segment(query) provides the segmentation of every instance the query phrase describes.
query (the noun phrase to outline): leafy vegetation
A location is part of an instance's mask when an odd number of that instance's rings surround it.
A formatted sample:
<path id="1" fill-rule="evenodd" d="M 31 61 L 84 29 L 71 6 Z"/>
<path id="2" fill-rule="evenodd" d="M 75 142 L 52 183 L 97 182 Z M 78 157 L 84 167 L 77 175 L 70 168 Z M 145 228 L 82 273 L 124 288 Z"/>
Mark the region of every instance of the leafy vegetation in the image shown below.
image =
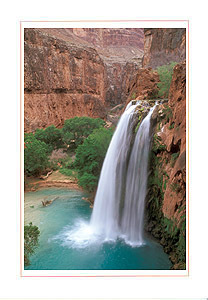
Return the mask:
<path id="1" fill-rule="evenodd" d="M 131 96 L 131 99 L 134 100 L 136 99 L 136 93 L 134 91 Z"/>
<path id="2" fill-rule="evenodd" d="M 66 168 L 61 168 L 59 169 L 60 173 L 62 173 L 64 175 L 75 178 L 77 177 L 77 171 L 72 169 Z"/>
<path id="3" fill-rule="evenodd" d="M 158 72 L 160 81 L 158 84 L 159 91 L 157 96 L 167 98 L 168 96 L 169 91 L 172 78 L 173 72 L 173 70 L 174 66 L 178 63 L 174 62 L 172 62 L 169 64 L 158 67 L 156 71 Z"/>
<path id="4" fill-rule="evenodd" d="M 45 172 L 49 168 L 53 170 L 57 170 L 59 169 L 62 174 L 69 176 L 75 176 L 76 172 L 69 170 L 74 168 L 72 159 L 68 156 L 67 158 L 58 158 L 48 159 L 54 149 L 55 150 L 62 148 L 65 153 L 67 149 L 72 150 L 68 152 L 76 151 L 77 147 L 82 144 L 85 139 L 96 129 L 103 128 L 106 122 L 99 118 L 95 119 L 88 117 L 76 117 L 65 121 L 63 128 L 59 129 L 52 125 L 44 129 L 37 129 L 34 134 L 32 133 L 25 134 L 25 149 L 24 153 L 25 165 L 25 176 L 38 176 Z"/>
<path id="5" fill-rule="evenodd" d="M 89 137 L 84 140 L 84 143 L 77 148 L 75 161 L 74 164 L 75 168 L 77 168 L 78 172 L 78 177 L 79 183 L 82 187 L 87 189 L 91 192 L 95 190 L 97 185 L 104 158 L 108 148 L 113 133 L 112 130 L 104 128 L 99 128 L 94 131 Z"/>
<path id="6" fill-rule="evenodd" d="M 84 140 L 85 139 L 92 133 L 94 129 L 97 129 L 104 126 L 106 122 L 99 118 L 94 119 L 89 117 L 74 117 L 74 118 L 66 120 L 62 129 L 63 141 L 69 148 L 71 150 L 75 150 L 78 146 L 82 144 Z"/>
<path id="7" fill-rule="evenodd" d="M 175 124 L 173 121 L 169 127 L 170 130 L 174 128 Z"/>
<path id="8" fill-rule="evenodd" d="M 166 149 L 166 146 L 165 145 L 161 143 L 161 139 L 156 133 L 153 138 L 152 152 L 155 154 L 160 153 L 158 152 L 162 151 Z"/>
<path id="9" fill-rule="evenodd" d="M 35 251 L 38 245 L 38 240 L 40 233 L 40 232 L 37 226 L 36 226 L 31 223 L 28 224 L 30 225 L 25 225 L 24 228 L 24 265 L 27 266 L 31 263 L 30 262 L 29 258 Z"/>
<path id="10" fill-rule="evenodd" d="M 177 159 L 179 157 L 180 151 L 179 151 L 175 153 L 172 153 L 171 158 L 171 167 L 173 167 L 174 166 Z"/>
<path id="11" fill-rule="evenodd" d="M 138 122 L 135 129 L 135 132 L 136 134 L 140 126 L 141 122 L 142 115 L 139 115 L 138 120 Z"/>
<path id="12" fill-rule="evenodd" d="M 25 139 L 24 160 L 24 166 L 25 174 L 28 176 L 32 176 L 30 175 L 36 176 L 40 175 L 49 165 L 49 157 L 48 159 L 49 149 L 47 144 L 46 146 L 46 143 L 36 139 L 34 135 L 31 133 L 25 135 Z"/>
<path id="13" fill-rule="evenodd" d="M 45 143 L 49 146 L 49 151 L 52 152 L 52 150 L 60 148 L 63 146 L 62 135 L 61 130 L 57 128 L 53 125 L 52 125 L 44 129 L 38 129 L 36 130 L 34 135 L 36 139 L 41 141 Z"/>
<path id="14" fill-rule="evenodd" d="M 172 115 L 172 111 L 170 107 L 166 104 L 165 106 L 164 104 L 164 107 L 163 112 L 166 123 L 169 122 L 170 118 L 171 120 Z"/>

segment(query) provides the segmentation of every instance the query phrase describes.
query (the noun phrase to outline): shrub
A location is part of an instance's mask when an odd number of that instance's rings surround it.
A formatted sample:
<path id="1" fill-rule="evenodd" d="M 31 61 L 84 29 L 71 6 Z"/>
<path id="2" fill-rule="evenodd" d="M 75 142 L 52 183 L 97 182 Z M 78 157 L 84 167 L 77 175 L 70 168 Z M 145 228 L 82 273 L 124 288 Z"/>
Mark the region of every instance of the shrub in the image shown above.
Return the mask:
<path id="1" fill-rule="evenodd" d="M 77 177 L 77 171 L 75 170 L 70 169 L 66 168 L 61 168 L 59 169 L 60 173 L 62 173 L 64 175 L 75 178 Z"/>
<path id="2" fill-rule="evenodd" d="M 25 225 L 24 228 L 24 265 L 26 266 L 30 264 L 29 257 L 29 256 L 33 254 L 38 245 L 38 240 L 40 233 L 40 232 L 37 226 L 32 225 L 32 223 L 29 223 L 29 225 Z"/>
<path id="3" fill-rule="evenodd" d="M 61 148 L 63 145 L 61 129 L 56 128 L 53 124 L 45 129 L 37 129 L 35 133 L 35 138 L 41 141 L 46 143 L 50 148 L 49 149 L 51 153 L 54 149 L 56 149 Z"/>
<path id="4" fill-rule="evenodd" d="M 156 71 L 157 71 L 159 75 L 160 81 L 158 84 L 159 91 L 158 94 L 159 97 L 163 97 L 167 98 L 168 96 L 169 91 L 172 78 L 173 73 L 173 69 L 174 67 L 177 63 L 176 62 L 172 62 L 169 64 L 158 67 Z"/>
<path id="5" fill-rule="evenodd" d="M 90 192 L 92 192 L 96 189 L 98 181 L 98 177 L 93 175 L 86 172 L 81 176 L 79 178 L 79 185 L 82 186 L 82 187 Z"/>
<path id="6" fill-rule="evenodd" d="M 69 119 L 64 122 L 64 125 L 62 129 L 63 139 L 64 143 L 68 145 L 71 151 L 72 150 L 73 150 L 83 143 L 84 139 L 88 137 L 93 131 L 95 129 L 97 129 L 105 125 L 105 121 L 99 118 L 94 119 L 89 117 L 74 117 L 76 118 Z"/>
<path id="7" fill-rule="evenodd" d="M 74 164 L 78 171 L 78 175 L 79 183 L 82 187 L 86 188 L 91 191 L 95 190 L 97 185 L 99 176 L 102 166 L 110 141 L 112 137 L 112 130 L 104 128 L 99 128 L 94 131 L 89 137 L 84 140 L 84 143 L 77 148 L 75 161 Z"/>
<path id="8" fill-rule="evenodd" d="M 34 175 L 32 176 L 37 176 L 41 174 L 49 165 L 48 152 L 48 147 L 45 143 L 41 141 L 36 139 L 32 133 L 25 135 L 25 139 L 24 160 L 24 166 L 25 174 L 29 176 Z"/>

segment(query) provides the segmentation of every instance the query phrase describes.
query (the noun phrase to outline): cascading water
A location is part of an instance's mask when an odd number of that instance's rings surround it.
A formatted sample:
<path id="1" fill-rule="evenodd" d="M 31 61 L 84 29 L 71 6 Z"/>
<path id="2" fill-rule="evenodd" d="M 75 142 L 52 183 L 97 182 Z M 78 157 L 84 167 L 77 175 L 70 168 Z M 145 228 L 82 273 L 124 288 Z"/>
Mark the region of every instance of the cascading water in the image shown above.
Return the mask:
<path id="1" fill-rule="evenodd" d="M 113 239 L 117 237 L 119 230 L 119 223 L 118 225 L 119 216 L 120 200 L 122 196 L 123 188 L 125 183 L 124 178 L 125 171 L 127 168 L 127 160 L 129 151 L 129 147 L 131 136 L 130 134 L 132 121 L 131 121 L 134 111 L 137 105 L 133 105 L 129 103 L 119 122 L 110 144 L 103 164 L 99 181 L 91 220 L 91 224 L 95 232 L 104 234 L 106 239 Z"/>
<path id="2" fill-rule="evenodd" d="M 149 132 L 151 116 L 154 108 L 153 107 L 142 122 L 136 135 L 132 150 L 131 151 L 132 119 L 135 109 L 138 104 L 133 105 L 129 103 L 119 122 L 108 149 L 103 165 L 96 195 L 95 202 L 91 219 L 91 226 L 94 232 L 103 236 L 106 240 L 115 239 L 119 236 L 125 239 L 126 242 L 137 245 L 143 243 L 143 225 L 144 201 L 146 196 L 147 182 L 147 175 L 148 159 L 150 140 Z"/>
<path id="3" fill-rule="evenodd" d="M 126 189 L 124 207 L 123 211 L 121 227 L 121 231 L 124 236 L 125 240 L 130 243 L 137 244 L 143 244 L 143 221 L 145 201 L 146 194 L 147 190 L 148 166 L 148 161 L 150 142 L 150 134 L 149 136 L 151 116 L 154 108 L 153 106 L 148 114 L 141 124 L 137 133 L 134 144 L 132 150 L 127 172 Z"/>

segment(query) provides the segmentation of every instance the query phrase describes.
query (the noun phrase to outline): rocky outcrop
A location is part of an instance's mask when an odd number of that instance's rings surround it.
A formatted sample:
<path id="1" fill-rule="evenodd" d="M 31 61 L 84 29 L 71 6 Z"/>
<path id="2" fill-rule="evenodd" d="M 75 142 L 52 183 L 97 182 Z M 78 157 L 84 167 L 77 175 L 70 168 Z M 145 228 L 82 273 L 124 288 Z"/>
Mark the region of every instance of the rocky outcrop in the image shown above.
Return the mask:
<path id="1" fill-rule="evenodd" d="M 149 28 L 144 30 L 144 48 L 143 67 L 150 67 L 155 68 L 159 66 L 164 65 L 172 61 L 177 62 L 182 62 L 186 57 L 186 28 Z"/>
<path id="2" fill-rule="evenodd" d="M 186 238 L 185 240 L 186 228 L 186 62 L 175 65 L 169 93 L 169 98 L 168 103 L 161 104 L 158 108 L 158 114 L 151 154 L 150 163 L 149 190 L 147 200 L 147 230 L 152 233 L 155 237 L 159 239 L 166 252 L 170 254 L 171 259 L 174 264 L 174 268 L 185 269 Z"/>
<path id="3" fill-rule="evenodd" d="M 24 58 L 24 87 L 25 131 L 32 131 L 39 127 L 43 128 L 53 124 L 58 127 L 63 125 L 65 119 L 77 116 L 105 117 L 105 89 L 104 85 L 105 79 L 105 69 L 104 64 L 97 51 L 86 46 L 76 44 L 53 37 L 37 29 L 25 29 Z"/>
<path id="4" fill-rule="evenodd" d="M 107 70 L 106 91 L 106 103 L 107 103 L 112 107 L 126 102 L 126 100 L 129 95 L 129 93 L 130 89 L 127 88 L 131 82 L 134 82 L 135 80 L 136 75 L 139 68 L 139 65 L 134 63 L 128 62 L 129 63 L 112 62 L 111 64 L 107 65 L 106 72 Z"/>
<path id="5" fill-rule="evenodd" d="M 126 96 L 129 95 L 127 98 L 127 104 L 131 99 L 142 100 L 155 99 L 155 98 L 158 93 L 158 88 L 157 84 L 159 81 L 159 76 L 157 72 L 155 72 L 150 68 L 142 68 L 138 69 L 136 74 L 132 79 L 127 81 L 126 84 Z"/>

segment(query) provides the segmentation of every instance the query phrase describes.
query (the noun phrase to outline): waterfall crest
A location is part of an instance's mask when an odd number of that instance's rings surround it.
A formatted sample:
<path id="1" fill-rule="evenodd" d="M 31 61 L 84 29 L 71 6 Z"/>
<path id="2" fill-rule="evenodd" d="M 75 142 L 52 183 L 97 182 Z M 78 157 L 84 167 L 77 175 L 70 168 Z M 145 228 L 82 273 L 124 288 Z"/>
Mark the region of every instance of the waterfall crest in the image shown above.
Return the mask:
<path id="1" fill-rule="evenodd" d="M 97 190 L 91 221 L 91 225 L 95 233 L 100 234 L 107 240 L 115 239 L 120 236 L 127 242 L 131 244 L 143 244 L 143 222 L 144 208 L 147 186 L 147 177 L 148 159 L 150 140 L 149 133 L 151 116 L 154 108 L 152 108 L 141 124 L 138 130 L 132 148 L 131 144 L 132 130 L 132 118 L 138 104 L 133 105 L 131 101 L 121 117 L 111 141 L 102 168 Z"/>

